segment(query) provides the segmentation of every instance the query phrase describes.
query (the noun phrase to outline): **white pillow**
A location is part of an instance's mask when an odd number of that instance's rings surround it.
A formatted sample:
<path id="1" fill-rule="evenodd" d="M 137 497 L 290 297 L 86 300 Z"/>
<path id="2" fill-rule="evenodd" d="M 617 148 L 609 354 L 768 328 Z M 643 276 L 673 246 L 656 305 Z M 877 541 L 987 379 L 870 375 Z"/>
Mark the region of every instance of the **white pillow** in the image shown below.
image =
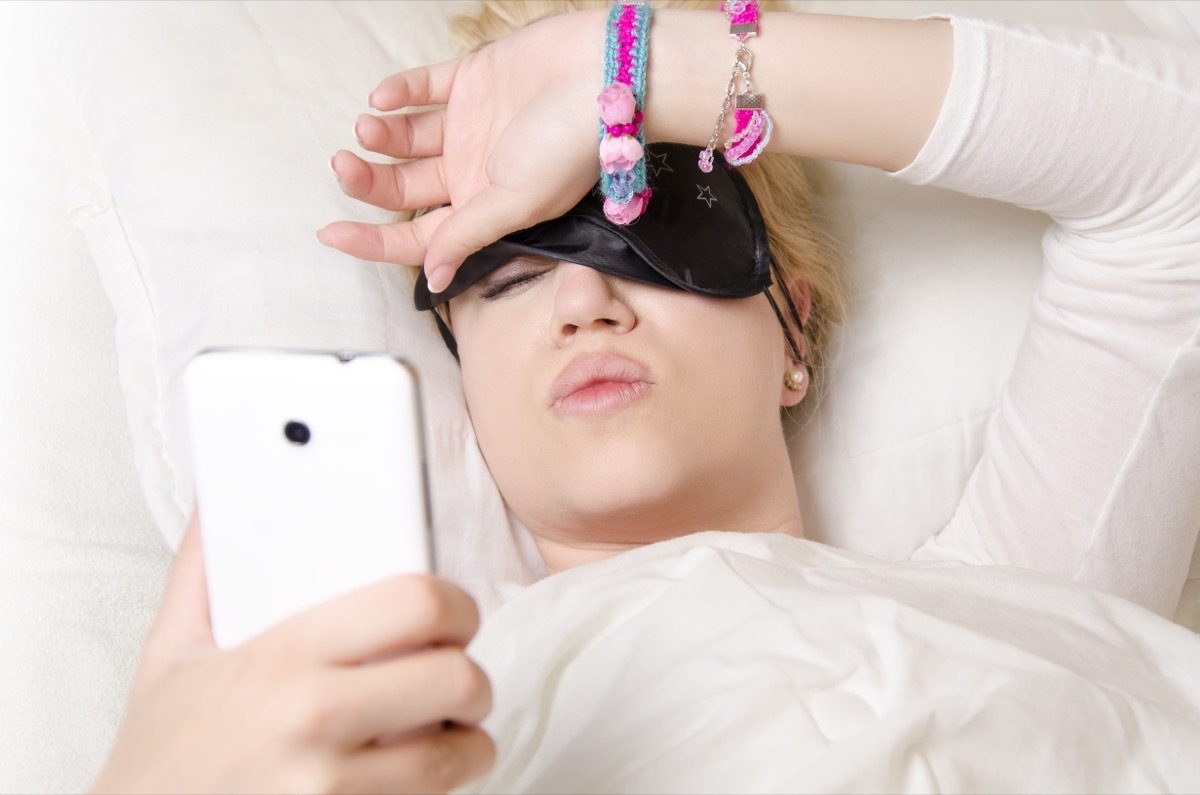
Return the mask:
<path id="1" fill-rule="evenodd" d="M 266 3 L 75 5 L 60 10 L 60 74 L 77 116 L 69 133 L 75 221 L 84 232 L 117 315 L 121 374 L 140 478 L 156 521 L 172 544 L 178 540 L 191 500 L 190 466 L 180 407 L 179 374 L 189 355 L 204 347 L 227 344 L 396 351 L 416 362 L 425 380 L 438 552 L 448 575 L 465 583 L 487 602 L 535 576 L 539 566 L 523 532 L 509 520 L 473 440 L 453 362 L 425 318 L 412 311 L 408 278 L 397 268 L 353 261 L 316 243 L 314 230 L 335 218 L 383 219 L 383 213 L 343 198 L 325 165 L 334 150 L 354 145 L 350 127 L 371 88 L 387 73 L 452 55 L 445 20 L 471 3 Z M 887 557 L 903 558 L 949 519 L 978 456 L 984 429 L 1013 360 L 1040 265 L 1039 238 L 1047 219 L 1008 206 L 900 184 L 867 168 L 828 166 L 827 211 L 849 246 L 858 290 L 849 322 L 839 340 L 828 394 L 814 421 L 793 439 L 792 449 L 807 528 L 814 539 Z M 1147 28 L 1123 2 L 869 2 L 800 3 L 805 10 L 907 17 L 939 11 L 1083 25 L 1144 34 Z"/>
<path id="2" fill-rule="evenodd" d="M 181 371 L 193 353 L 210 346 L 253 346 L 329 350 L 390 350 L 417 364 L 424 386 L 433 497 L 439 556 L 444 572 L 491 601 L 489 583 L 527 582 L 537 561 L 509 533 L 505 510 L 474 443 L 454 363 L 427 318 L 411 310 L 411 279 L 403 268 L 356 261 L 317 243 L 315 230 L 334 219 L 384 220 L 389 214 L 343 197 L 326 163 L 336 149 L 353 145 L 352 122 L 366 107 L 366 95 L 381 77 L 406 67 L 444 58 L 451 51 L 445 20 L 471 3 L 295 3 L 80 4 L 54 7 L 59 72 L 74 118 L 59 126 L 74 182 L 70 196 L 73 218 L 86 238 L 117 316 L 117 346 L 136 463 L 152 514 L 171 545 L 177 545 L 193 500 L 189 448 L 182 410 Z M 480 535 L 495 543 L 481 550 Z"/>
<path id="3" fill-rule="evenodd" d="M 86 246 L 65 212 L 66 177 L 61 154 L 51 134 L 58 100 L 47 80 L 42 44 L 54 32 L 36 24 L 32 5 L 0 2 L 0 151 L 7 152 L 0 180 L 0 705 L 0 792 L 83 792 L 89 787 L 125 709 L 126 696 L 143 636 L 154 613 L 171 555 L 146 511 L 132 463 L 124 404 L 117 376 L 112 314 Z"/>

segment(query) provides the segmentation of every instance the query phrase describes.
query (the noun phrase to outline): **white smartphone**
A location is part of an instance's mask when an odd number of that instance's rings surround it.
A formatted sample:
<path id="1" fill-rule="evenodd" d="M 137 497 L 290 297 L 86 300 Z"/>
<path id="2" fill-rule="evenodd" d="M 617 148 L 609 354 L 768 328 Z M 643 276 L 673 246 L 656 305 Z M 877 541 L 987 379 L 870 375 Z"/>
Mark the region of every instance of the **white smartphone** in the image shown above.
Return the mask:
<path id="1" fill-rule="evenodd" d="M 434 570 L 418 386 L 413 367 L 390 355 L 229 349 L 204 351 L 190 361 L 185 372 L 185 393 L 214 639 L 222 649 L 238 645 L 293 614 L 396 573 L 424 573 Z"/>

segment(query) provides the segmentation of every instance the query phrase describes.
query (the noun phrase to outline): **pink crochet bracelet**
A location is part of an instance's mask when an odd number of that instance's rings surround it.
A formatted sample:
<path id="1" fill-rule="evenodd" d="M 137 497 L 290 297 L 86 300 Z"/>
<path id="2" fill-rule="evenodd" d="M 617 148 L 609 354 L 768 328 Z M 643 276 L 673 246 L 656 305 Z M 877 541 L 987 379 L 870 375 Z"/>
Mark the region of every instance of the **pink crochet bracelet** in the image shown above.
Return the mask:
<path id="1" fill-rule="evenodd" d="M 650 13 L 650 6 L 643 2 L 623 2 L 613 6 L 608 17 L 605 60 L 605 88 L 598 97 L 601 121 L 599 154 L 601 167 L 600 184 L 605 197 L 604 211 L 607 218 L 615 224 L 629 224 L 645 212 L 651 193 L 646 184 L 644 152 L 645 139 L 642 127 Z"/>
<path id="2" fill-rule="evenodd" d="M 723 104 L 712 134 L 706 147 L 699 155 L 699 168 L 706 173 L 711 172 L 713 165 L 713 152 L 731 106 L 734 106 L 735 129 L 731 137 L 725 141 L 724 157 L 727 163 L 736 166 L 752 162 L 767 146 L 773 130 L 773 121 L 765 109 L 763 95 L 753 93 L 750 74 L 754 56 L 746 45 L 746 40 L 758 34 L 759 10 L 757 0 L 725 0 L 720 7 L 730 22 L 730 36 L 739 42 Z M 742 83 L 741 93 L 737 92 L 739 77 Z"/>

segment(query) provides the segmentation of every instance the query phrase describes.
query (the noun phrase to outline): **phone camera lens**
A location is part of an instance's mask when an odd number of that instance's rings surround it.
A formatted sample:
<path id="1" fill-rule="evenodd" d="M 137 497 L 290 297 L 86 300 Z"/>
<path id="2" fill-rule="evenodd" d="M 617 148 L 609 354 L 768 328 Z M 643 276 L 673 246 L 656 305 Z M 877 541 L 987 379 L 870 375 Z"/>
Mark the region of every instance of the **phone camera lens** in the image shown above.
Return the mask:
<path id="1" fill-rule="evenodd" d="M 305 445 L 311 440 L 311 432 L 309 428 L 305 423 L 297 421 L 288 421 L 284 428 L 284 434 L 288 441 L 296 445 L 301 446 Z"/>

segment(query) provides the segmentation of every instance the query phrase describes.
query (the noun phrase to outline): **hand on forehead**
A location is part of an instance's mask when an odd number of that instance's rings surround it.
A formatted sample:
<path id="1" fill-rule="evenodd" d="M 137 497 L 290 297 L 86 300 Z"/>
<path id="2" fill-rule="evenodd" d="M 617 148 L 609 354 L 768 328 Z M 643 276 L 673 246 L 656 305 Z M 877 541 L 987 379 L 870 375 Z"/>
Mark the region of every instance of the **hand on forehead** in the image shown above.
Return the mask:
<path id="1" fill-rule="evenodd" d="M 537 255 L 580 264 L 636 282 L 679 289 L 715 298 L 746 298 L 764 291 L 771 283 L 770 255 L 765 226 L 751 191 L 741 176 L 717 157 L 716 168 L 705 174 L 696 167 L 698 147 L 676 144 L 650 144 L 647 154 L 647 176 L 655 198 L 644 215 L 631 225 L 615 225 L 603 215 L 603 198 L 594 190 L 564 215 L 508 235 L 467 258 L 445 291 L 430 294 L 424 273 L 419 274 L 414 298 L 418 309 L 427 310 L 451 299 L 518 256 Z"/>

